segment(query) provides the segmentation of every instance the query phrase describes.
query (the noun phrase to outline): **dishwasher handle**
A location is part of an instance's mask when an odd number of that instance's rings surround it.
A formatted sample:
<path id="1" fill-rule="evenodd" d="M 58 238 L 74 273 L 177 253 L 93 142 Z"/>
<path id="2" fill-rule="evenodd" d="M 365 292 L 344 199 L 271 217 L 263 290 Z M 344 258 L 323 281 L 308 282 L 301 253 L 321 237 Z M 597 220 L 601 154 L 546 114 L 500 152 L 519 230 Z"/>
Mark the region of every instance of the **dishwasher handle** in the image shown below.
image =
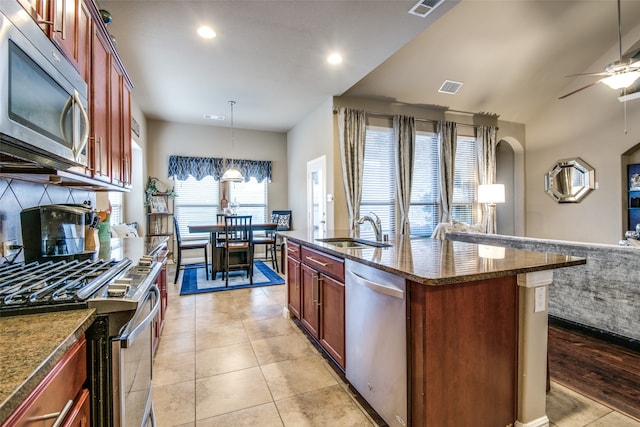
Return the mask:
<path id="1" fill-rule="evenodd" d="M 400 299 L 404 299 L 404 291 L 400 289 L 375 282 L 369 280 L 350 270 L 347 272 L 352 275 L 356 283 L 366 287 L 378 293 L 385 294 L 385 295 Z"/>

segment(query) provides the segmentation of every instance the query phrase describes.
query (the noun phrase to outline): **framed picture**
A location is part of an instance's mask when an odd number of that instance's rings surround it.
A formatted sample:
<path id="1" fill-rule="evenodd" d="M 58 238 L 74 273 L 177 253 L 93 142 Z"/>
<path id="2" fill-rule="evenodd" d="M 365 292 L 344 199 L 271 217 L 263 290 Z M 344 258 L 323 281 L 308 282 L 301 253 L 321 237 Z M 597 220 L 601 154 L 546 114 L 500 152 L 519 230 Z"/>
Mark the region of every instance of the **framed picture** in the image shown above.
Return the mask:
<path id="1" fill-rule="evenodd" d="M 640 174 L 638 173 L 632 173 L 630 177 L 629 187 L 631 191 L 635 191 L 640 190 Z"/>
<path id="2" fill-rule="evenodd" d="M 167 213 L 168 211 L 166 202 L 164 197 L 157 197 L 153 196 L 155 197 L 151 197 L 150 204 L 150 212 L 153 213 Z"/>

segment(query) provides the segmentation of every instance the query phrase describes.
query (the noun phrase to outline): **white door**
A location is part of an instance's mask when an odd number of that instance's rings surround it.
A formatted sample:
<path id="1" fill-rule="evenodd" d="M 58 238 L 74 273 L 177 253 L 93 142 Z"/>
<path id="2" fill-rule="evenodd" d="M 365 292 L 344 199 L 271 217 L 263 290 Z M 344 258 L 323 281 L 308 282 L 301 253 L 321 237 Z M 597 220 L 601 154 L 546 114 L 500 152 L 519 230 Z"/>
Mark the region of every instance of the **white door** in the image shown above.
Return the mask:
<path id="1" fill-rule="evenodd" d="M 323 234 L 326 230 L 326 157 L 324 155 L 313 160 L 307 162 L 307 223 L 308 229 L 312 229 L 315 233 Z"/>

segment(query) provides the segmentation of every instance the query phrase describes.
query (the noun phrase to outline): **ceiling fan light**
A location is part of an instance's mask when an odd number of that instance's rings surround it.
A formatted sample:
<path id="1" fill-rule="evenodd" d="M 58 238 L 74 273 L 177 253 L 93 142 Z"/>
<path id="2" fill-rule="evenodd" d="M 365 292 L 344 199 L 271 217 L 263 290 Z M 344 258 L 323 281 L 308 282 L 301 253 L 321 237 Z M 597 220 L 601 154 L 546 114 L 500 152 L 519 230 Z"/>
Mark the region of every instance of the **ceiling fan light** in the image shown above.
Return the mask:
<path id="1" fill-rule="evenodd" d="M 616 74 L 609 77 L 603 79 L 602 82 L 611 88 L 616 90 L 628 87 L 634 83 L 640 76 L 640 71 L 631 71 L 624 73 Z"/>
<path id="2" fill-rule="evenodd" d="M 242 174 L 238 169 L 234 167 L 231 167 L 227 170 L 226 170 L 221 179 L 224 182 L 234 182 L 238 183 L 244 181 L 244 178 Z"/>

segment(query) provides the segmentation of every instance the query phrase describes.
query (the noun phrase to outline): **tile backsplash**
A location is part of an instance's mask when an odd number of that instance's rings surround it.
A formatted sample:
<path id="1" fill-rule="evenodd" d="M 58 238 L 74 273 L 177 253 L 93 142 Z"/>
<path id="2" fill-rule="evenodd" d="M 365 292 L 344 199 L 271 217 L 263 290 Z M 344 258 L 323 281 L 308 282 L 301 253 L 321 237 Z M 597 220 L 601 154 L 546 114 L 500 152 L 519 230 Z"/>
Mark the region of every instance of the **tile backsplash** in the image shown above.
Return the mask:
<path id="1" fill-rule="evenodd" d="M 0 243 L 7 240 L 16 239 L 22 244 L 20 213 L 23 209 L 35 206 L 53 204 L 81 204 L 86 200 L 90 200 L 93 207 L 96 203 L 96 193 L 84 190 L 74 190 L 64 187 L 31 183 L 12 179 L 0 178 Z M 4 258 L 0 257 L 0 263 L 6 262 Z M 21 254 L 17 260 L 23 260 Z"/>

